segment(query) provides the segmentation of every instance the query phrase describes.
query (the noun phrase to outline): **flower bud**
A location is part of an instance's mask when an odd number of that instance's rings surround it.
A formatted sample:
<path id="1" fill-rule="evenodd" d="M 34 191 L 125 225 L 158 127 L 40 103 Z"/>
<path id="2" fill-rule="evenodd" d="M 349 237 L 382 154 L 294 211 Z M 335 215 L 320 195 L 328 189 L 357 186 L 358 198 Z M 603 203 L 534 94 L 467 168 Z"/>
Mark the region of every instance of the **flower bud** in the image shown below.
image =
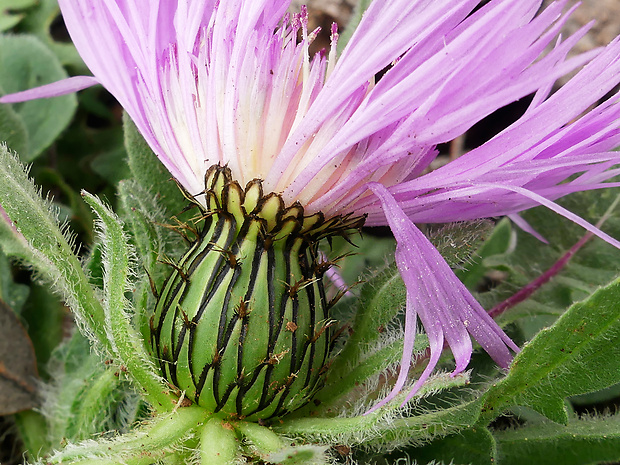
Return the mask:
<path id="1" fill-rule="evenodd" d="M 364 218 L 337 217 L 326 220 L 320 212 L 306 217 L 303 208 L 298 202 L 286 208 L 281 197 L 273 193 L 264 195 L 260 180 L 250 181 L 244 190 L 232 177 L 230 169 L 216 165 L 207 170 L 204 204 L 192 199 L 201 209 L 202 216 L 196 240 L 174 269 L 161 290 L 151 323 L 152 343 L 164 376 L 190 399 L 210 411 L 226 413 L 251 420 L 280 416 L 304 405 L 318 388 L 330 345 L 329 303 L 325 293 L 322 277 L 329 265 L 319 259 L 318 244 L 323 237 L 345 234 L 363 224 Z"/>

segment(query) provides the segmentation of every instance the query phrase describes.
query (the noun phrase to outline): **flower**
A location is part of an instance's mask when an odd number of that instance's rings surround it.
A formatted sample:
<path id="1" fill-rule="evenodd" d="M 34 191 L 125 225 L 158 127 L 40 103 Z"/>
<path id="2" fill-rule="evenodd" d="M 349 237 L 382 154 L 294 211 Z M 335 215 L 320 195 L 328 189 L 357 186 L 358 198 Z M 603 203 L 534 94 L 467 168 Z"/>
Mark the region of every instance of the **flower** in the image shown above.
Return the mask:
<path id="1" fill-rule="evenodd" d="M 501 367 L 507 367 L 518 348 L 484 311 L 417 227 L 414 222 L 449 222 L 516 213 L 540 203 L 579 224 L 618 247 L 620 243 L 552 201 L 571 192 L 619 185 L 607 181 L 618 173 L 619 153 L 612 150 L 620 144 L 620 106 L 616 95 L 583 114 L 620 82 L 620 45 L 617 39 L 606 47 L 567 59 L 568 52 L 587 31 L 587 26 L 564 40 L 557 35 L 573 9 L 563 15 L 566 0 L 554 2 L 538 15 L 541 0 L 493 0 L 476 10 L 480 0 L 374 0 L 340 57 L 336 57 L 337 30 L 333 27 L 331 51 L 310 58 L 308 48 L 316 32 L 307 32 L 307 12 L 284 17 L 289 0 L 58 0 L 73 43 L 96 78 L 122 104 L 161 161 L 188 192 L 198 197 L 204 189 L 205 172 L 215 164 L 227 165 L 240 186 L 259 178 L 265 191 L 278 193 L 288 206 L 298 201 L 308 213 L 320 212 L 328 218 L 344 215 L 367 215 L 366 225 L 390 225 L 397 242 L 396 260 L 407 289 L 404 349 L 399 376 L 390 394 L 376 406 L 384 405 L 406 386 L 418 317 L 428 335 L 432 355 L 423 373 L 411 389 L 408 400 L 434 370 L 445 341 L 455 355 L 455 375 L 467 367 L 472 351 L 471 334 Z M 535 96 L 528 110 L 513 124 L 486 143 L 430 173 L 426 170 L 437 155 L 436 144 L 449 141 L 495 110 L 533 92 Z M 92 85 L 94 79 L 81 77 L 2 98 L 6 102 L 54 95 Z M 582 68 L 566 85 L 551 95 L 554 80 L 578 68 Z"/>

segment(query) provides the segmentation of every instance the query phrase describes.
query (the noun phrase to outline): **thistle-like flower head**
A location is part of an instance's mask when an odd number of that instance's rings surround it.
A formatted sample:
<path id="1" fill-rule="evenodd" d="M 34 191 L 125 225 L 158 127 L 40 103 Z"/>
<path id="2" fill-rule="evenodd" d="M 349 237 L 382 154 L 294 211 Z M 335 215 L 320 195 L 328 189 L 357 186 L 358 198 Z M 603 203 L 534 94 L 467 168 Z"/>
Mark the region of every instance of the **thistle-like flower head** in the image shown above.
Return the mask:
<path id="1" fill-rule="evenodd" d="M 493 0 L 476 10 L 480 0 L 375 0 L 339 57 L 336 52 L 338 33 L 333 27 L 331 50 L 310 57 L 308 48 L 316 32 L 307 31 L 307 12 L 287 15 L 287 0 L 59 0 L 70 35 L 95 78 L 76 78 L 65 87 L 53 85 L 2 100 L 7 101 L 57 94 L 100 82 L 114 95 L 129 114 L 151 147 L 178 182 L 201 202 L 205 173 L 214 165 L 226 165 L 240 186 L 259 178 L 265 191 L 279 194 L 287 206 L 299 201 L 307 214 L 321 212 L 327 219 L 341 215 L 367 216 L 366 225 L 389 225 L 398 241 L 396 260 L 408 290 L 404 350 L 400 375 L 386 402 L 406 385 L 418 317 L 430 339 L 431 357 L 426 369 L 412 388 L 414 393 L 436 365 L 445 341 L 455 355 L 456 373 L 466 369 L 472 350 L 470 335 L 502 366 L 507 368 L 516 347 L 465 288 L 413 222 L 448 222 L 511 214 L 542 204 L 570 218 L 615 245 L 619 243 L 552 202 L 570 192 L 607 187 L 620 157 L 613 149 L 620 144 L 620 106 L 616 95 L 584 114 L 620 82 L 620 45 L 617 40 L 605 48 L 567 59 L 568 53 L 588 28 L 562 39 L 558 33 L 570 13 L 562 14 L 567 1 L 557 1 L 539 13 L 541 0 Z M 536 94 L 528 110 L 517 121 L 488 142 L 434 171 L 427 170 L 437 155 L 436 145 L 457 137 L 498 108 L 532 93 Z M 550 92 L 556 79 L 580 67 L 578 74 L 554 94 Z"/>

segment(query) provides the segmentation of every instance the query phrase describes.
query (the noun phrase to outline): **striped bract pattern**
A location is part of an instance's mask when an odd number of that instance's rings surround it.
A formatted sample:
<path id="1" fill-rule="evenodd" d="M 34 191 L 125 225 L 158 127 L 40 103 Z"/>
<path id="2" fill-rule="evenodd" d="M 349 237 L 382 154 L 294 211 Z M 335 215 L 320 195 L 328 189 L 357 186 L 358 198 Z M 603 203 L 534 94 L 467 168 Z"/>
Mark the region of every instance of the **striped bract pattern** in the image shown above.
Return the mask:
<path id="1" fill-rule="evenodd" d="M 205 207 L 196 201 L 202 212 L 197 239 L 174 269 L 161 290 L 151 324 L 151 340 L 164 376 L 190 399 L 210 411 L 225 413 L 250 420 L 266 419 L 283 415 L 305 404 L 320 385 L 321 374 L 327 359 L 330 339 L 329 303 L 325 294 L 322 276 L 328 265 L 319 259 L 318 244 L 323 237 L 344 234 L 363 225 L 364 218 L 339 217 L 326 220 L 320 213 L 305 217 L 301 204 L 286 207 L 280 196 L 273 194 L 264 195 L 260 180 L 251 181 L 244 189 L 232 179 L 229 168 L 215 165 L 206 174 Z"/>

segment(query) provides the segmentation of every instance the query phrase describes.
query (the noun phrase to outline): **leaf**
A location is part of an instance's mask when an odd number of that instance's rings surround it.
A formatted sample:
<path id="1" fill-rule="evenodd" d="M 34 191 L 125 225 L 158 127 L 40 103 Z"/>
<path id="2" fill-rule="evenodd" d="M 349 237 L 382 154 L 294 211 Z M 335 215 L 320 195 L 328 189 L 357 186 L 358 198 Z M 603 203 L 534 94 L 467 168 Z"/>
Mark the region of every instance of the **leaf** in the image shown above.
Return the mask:
<path id="1" fill-rule="evenodd" d="M 378 342 L 383 333 L 392 321 L 403 310 L 406 297 L 406 289 L 396 265 L 391 265 L 378 272 L 373 276 L 361 287 L 359 303 L 350 330 L 350 335 L 342 351 L 335 357 L 326 377 L 326 383 L 316 397 L 323 404 L 329 405 L 338 398 L 346 395 L 373 375 L 385 370 L 390 364 L 396 361 L 391 358 L 400 353 L 401 341 L 396 337 L 381 347 L 383 358 L 379 357 L 378 363 L 374 354 L 379 352 Z"/>
<path id="2" fill-rule="evenodd" d="M 141 334 L 131 325 L 130 305 L 125 296 L 132 286 L 131 277 L 131 266 L 134 265 L 133 250 L 128 243 L 122 223 L 115 214 L 96 197 L 83 191 L 82 196 L 99 218 L 100 240 L 103 245 L 104 285 L 104 307 L 106 332 L 114 343 L 113 352 L 119 363 L 126 367 L 127 371 L 142 389 L 143 393 L 156 410 L 165 412 L 173 409 L 174 402 L 167 385 L 155 365 L 154 361 L 147 352 Z"/>
<path id="3" fill-rule="evenodd" d="M 125 150 L 121 147 L 109 150 L 100 154 L 92 161 L 91 166 L 94 172 L 113 185 L 117 185 L 121 180 L 129 178 L 131 175 L 127 162 L 127 155 Z"/>
<path id="4" fill-rule="evenodd" d="M 29 9 L 28 13 L 19 25 L 20 30 L 36 36 L 55 54 L 63 66 L 70 66 L 73 71 L 77 74 L 88 74 L 89 70 L 83 62 L 74 45 L 69 42 L 58 42 L 52 37 L 51 28 L 55 20 L 59 17 L 60 11 L 57 0 L 38 0 L 37 5 Z"/>
<path id="5" fill-rule="evenodd" d="M 28 326 L 28 332 L 33 343 L 37 359 L 39 372 L 44 379 L 47 377 L 47 363 L 54 349 L 59 345 L 63 338 L 63 334 L 65 330 L 63 323 L 68 312 L 66 308 L 50 290 L 50 289 L 35 282 L 29 287 L 25 286 L 29 291 L 28 299 L 26 301 L 21 316 Z"/>
<path id="6" fill-rule="evenodd" d="M 540 465 L 585 465 L 620 461 L 620 414 L 576 420 L 572 420 L 567 426 L 563 426 L 551 423 L 543 423 L 531 426 L 527 426 L 514 430 L 500 431 L 494 434 L 498 444 L 501 465 L 520 465 L 524 463 L 530 463 Z"/>
<path id="7" fill-rule="evenodd" d="M 17 12 L 36 5 L 37 0 L 0 0 L 0 31 L 5 31 L 13 27 L 19 23 L 25 15 L 23 14 L 14 14 Z"/>
<path id="8" fill-rule="evenodd" d="M 27 285 L 15 283 L 13 280 L 13 275 L 10 263 L 8 259 L 0 248 L 0 300 L 4 301 L 5 303 L 17 313 L 21 313 L 22 308 L 29 294 L 30 289 Z"/>
<path id="9" fill-rule="evenodd" d="M 0 244 L 7 255 L 20 260 L 34 267 L 39 273 L 66 301 L 78 318 L 78 322 L 86 332 L 105 347 L 109 346 L 103 325 L 104 315 L 100 302 L 82 269 L 80 261 L 73 252 L 71 238 L 66 237 L 58 225 L 56 213 L 49 201 L 43 200 L 20 163 L 5 147 L 0 146 L 0 210 Z M 10 224 L 5 220 L 10 218 Z"/>
<path id="10" fill-rule="evenodd" d="M 493 249 L 506 250 L 509 239 L 506 239 L 500 228 L 494 228 L 495 224 L 489 220 L 479 220 L 475 221 L 450 223 L 441 226 L 437 229 L 433 228 L 428 235 L 431 242 L 450 266 L 458 270 L 471 272 L 472 268 L 477 265 L 484 253 L 488 250 Z"/>
<path id="11" fill-rule="evenodd" d="M 41 410 L 47 421 L 48 432 L 47 437 L 51 445 L 57 447 L 64 441 L 75 441 L 113 430 L 120 432 L 126 431 L 137 421 L 143 419 L 141 411 L 144 406 L 140 396 L 130 387 L 128 381 L 123 379 L 119 369 L 109 362 L 105 365 L 100 356 L 90 350 L 89 341 L 77 331 L 72 337 L 64 341 L 53 353 L 49 365 L 51 378 L 45 391 L 45 400 Z M 31 450 L 34 455 L 47 451 Z"/>
<path id="12" fill-rule="evenodd" d="M 42 43 L 35 36 L 0 36 L 0 85 L 6 93 L 11 93 L 21 91 L 63 79 L 68 77 L 55 55 Z M 28 133 L 28 152 L 20 153 L 24 162 L 31 161 L 50 145 L 72 120 L 77 104 L 75 94 L 47 99 L 40 99 L 12 105 L 19 115 Z"/>
<path id="13" fill-rule="evenodd" d="M 70 445 L 37 463 L 46 465 L 55 464 L 80 463 L 157 463 L 159 459 L 174 451 L 179 450 L 195 431 L 197 427 L 207 416 L 207 411 L 197 407 L 187 407 L 168 414 L 162 414 L 155 417 L 125 435 L 114 436 L 109 439 L 103 438 L 98 441 L 88 440 L 76 445 Z"/>
<path id="14" fill-rule="evenodd" d="M 28 135 L 26 127 L 22 119 L 21 118 L 10 105 L 0 104 L 0 141 L 5 142 L 10 149 L 18 152 L 19 153 L 26 153 L 28 149 Z M 0 86 L 0 95 L 5 93 Z"/>
<path id="15" fill-rule="evenodd" d="M 271 454 L 265 457 L 268 463 L 272 463 L 280 465 L 326 465 L 334 463 L 327 455 L 328 446 L 314 445 L 301 445 L 295 446 L 287 447 L 280 451 Z"/>
<path id="16" fill-rule="evenodd" d="M 0 415 L 6 415 L 33 408 L 37 402 L 37 392 L 35 381 L 38 376 L 34 351 L 32 344 L 24 328 L 12 310 L 4 302 L 0 300 Z"/>
<path id="17" fill-rule="evenodd" d="M 481 427 L 475 427 L 435 440 L 431 444 L 418 448 L 409 451 L 408 455 L 415 460 L 418 465 L 428 464 L 434 461 L 446 464 L 461 465 L 471 464 L 472 465 L 491 465 L 495 463 L 497 453 L 495 440 L 487 428 Z"/>
<path id="18" fill-rule="evenodd" d="M 174 182 L 169 172 L 159 160 L 150 148 L 129 117 L 125 113 L 124 117 L 125 145 L 127 151 L 129 166 L 133 177 L 144 189 L 160 196 L 160 203 L 166 208 L 168 217 L 178 214 L 183 210 L 187 203 L 181 194 L 177 186 Z"/>
<path id="19" fill-rule="evenodd" d="M 410 444 L 419 445 L 440 437 L 473 427 L 478 419 L 481 406 L 480 398 L 451 407 L 407 417 L 394 417 L 393 412 L 383 413 L 375 413 L 347 418 L 322 418 L 310 417 L 289 419 L 285 418 L 279 423 L 275 423 L 272 427 L 275 432 L 288 436 L 303 438 L 311 442 L 343 444 L 349 446 L 360 445 L 378 451 L 388 451 Z"/>
<path id="20" fill-rule="evenodd" d="M 28 410 L 17 413 L 14 417 L 15 425 L 19 432 L 19 437 L 24 446 L 24 451 L 29 461 L 34 461 L 38 455 L 51 450 L 51 444 L 49 440 L 46 421 L 42 414 L 33 410 Z"/>
<path id="21" fill-rule="evenodd" d="M 483 264 L 485 259 L 490 256 L 505 253 L 509 250 L 512 236 L 512 229 L 509 221 L 505 218 L 495 227 L 489 237 L 472 256 L 465 269 L 456 271 L 458 278 L 470 289 L 475 290 L 487 271 L 487 267 Z"/>
<path id="22" fill-rule="evenodd" d="M 23 19 L 23 15 L 10 14 L 5 12 L 0 12 L 0 31 L 3 32 L 9 30 L 15 26 Z"/>
<path id="23" fill-rule="evenodd" d="M 565 424 L 568 418 L 564 403 L 565 397 L 595 391 L 620 382 L 620 297 L 620 278 L 608 286 L 598 290 L 585 301 L 575 304 L 550 328 L 541 331 L 516 357 L 507 377 L 491 387 L 484 397 L 484 419 L 493 418 L 510 406 L 517 405 L 530 407 L 554 421 Z"/>
<path id="24" fill-rule="evenodd" d="M 337 269 L 347 284 L 352 285 L 359 281 L 365 282 L 371 273 L 368 271 L 384 268 L 386 264 L 393 260 L 396 242 L 392 237 L 387 238 L 374 236 L 371 229 L 370 232 L 363 230 L 361 234 L 354 234 L 346 240 L 341 237 L 334 237 L 329 245 L 323 249 L 326 254 L 330 258 L 342 256 L 345 257 L 337 262 Z"/>
<path id="25" fill-rule="evenodd" d="M 0 11 L 11 10 L 22 10 L 31 7 L 37 4 L 38 0 L 0 0 Z"/>
<path id="26" fill-rule="evenodd" d="M 593 238 L 580 249 L 563 270 L 525 301 L 503 313 L 497 319 L 502 326 L 517 321 L 526 339 L 530 338 L 543 327 L 549 325 L 573 303 L 585 299 L 601 285 L 608 283 L 620 273 L 620 251 L 598 238 Z M 520 215 L 536 230 L 549 240 L 548 245 L 517 228 L 513 228 L 516 238 L 514 246 L 506 253 L 485 257 L 483 263 L 486 271 L 495 269 L 505 276 L 500 285 L 491 291 L 477 296 L 485 308 L 489 309 L 510 296 L 537 278 L 549 268 L 584 236 L 585 232 L 582 228 L 543 207 L 537 207 Z M 618 189 L 607 189 L 598 191 L 577 193 L 561 199 L 558 203 L 595 224 L 618 198 Z M 620 208 L 611 211 L 602 229 L 613 237 L 620 237 Z"/>

